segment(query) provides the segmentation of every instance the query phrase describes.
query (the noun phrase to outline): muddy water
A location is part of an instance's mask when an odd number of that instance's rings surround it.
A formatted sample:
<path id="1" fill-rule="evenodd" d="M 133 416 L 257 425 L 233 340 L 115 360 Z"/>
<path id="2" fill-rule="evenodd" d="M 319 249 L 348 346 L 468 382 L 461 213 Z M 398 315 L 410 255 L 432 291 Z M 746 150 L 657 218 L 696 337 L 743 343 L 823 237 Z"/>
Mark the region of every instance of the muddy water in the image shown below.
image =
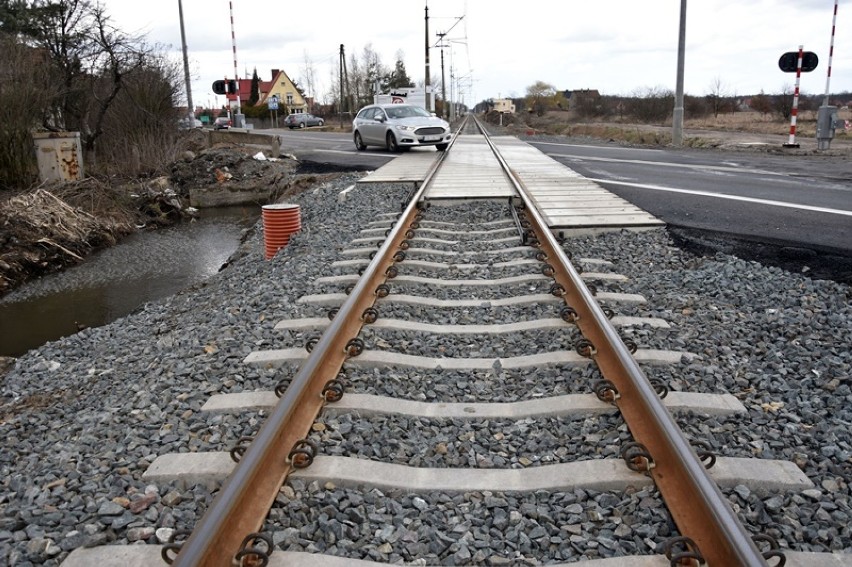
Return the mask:
<path id="1" fill-rule="evenodd" d="M 260 216 L 260 207 L 232 207 L 228 208 L 203 210 L 198 220 L 155 231 L 143 231 L 130 236 L 116 246 L 93 255 L 83 263 L 61 273 L 49 275 L 17 289 L 0 300 L 0 356 L 17 356 L 46 342 L 77 332 L 79 326 L 97 326 L 105 324 L 129 313 L 144 303 L 171 295 L 216 273 L 237 247 L 244 230 L 254 224 Z"/>

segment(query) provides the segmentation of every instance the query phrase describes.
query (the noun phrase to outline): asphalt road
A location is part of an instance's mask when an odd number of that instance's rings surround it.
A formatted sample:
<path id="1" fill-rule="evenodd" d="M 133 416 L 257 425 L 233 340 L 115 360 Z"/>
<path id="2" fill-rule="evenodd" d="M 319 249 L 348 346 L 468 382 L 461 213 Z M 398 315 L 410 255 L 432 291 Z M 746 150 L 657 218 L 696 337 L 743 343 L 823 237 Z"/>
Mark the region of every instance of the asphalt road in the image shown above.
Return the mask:
<path id="1" fill-rule="evenodd" d="M 576 144 L 563 141 L 529 138 L 528 142 L 552 157 L 661 219 L 673 227 L 802 250 L 806 255 L 811 251 L 852 257 L 852 156 L 774 154 L 694 149 L 656 149 L 625 147 L 609 144 Z M 283 151 L 295 154 L 302 160 L 344 168 L 373 170 L 392 159 L 393 155 L 379 149 L 357 152 L 348 134 L 309 131 L 279 130 Z"/>
<path id="2" fill-rule="evenodd" d="M 556 142 L 532 144 L 545 153 L 665 221 L 671 226 L 710 231 L 756 241 L 852 255 L 852 163 L 849 156 L 778 155 L 744 152 L 631 148 L 606 145 L 580 145 Z"/>

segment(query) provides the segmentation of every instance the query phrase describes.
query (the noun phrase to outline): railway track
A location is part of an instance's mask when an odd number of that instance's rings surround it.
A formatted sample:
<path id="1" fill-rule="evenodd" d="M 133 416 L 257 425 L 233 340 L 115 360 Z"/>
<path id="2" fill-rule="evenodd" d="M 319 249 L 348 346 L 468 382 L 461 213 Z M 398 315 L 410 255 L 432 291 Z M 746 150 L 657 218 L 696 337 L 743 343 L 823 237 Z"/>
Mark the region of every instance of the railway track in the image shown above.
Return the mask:
<path id="1" fill-rule="evenodd" d="M 316 316 L 279 322 L 280 348 L 254 351 L 243 361 L 248 365 L 289 368 L 288 378 L 267 391 L 212 396 L 203 410 L 225 414 L 265 412 L 263 425 L 229 452 L 164 454 L 145 473 L 149 483 L 224 483 L 191 535 L 179 531 L 167 546 L 145 546 L 143 565 L 156 553 L 174 565 L 231 565 L 235 558 L 256 565 L 347 565 L 359 560 L 386 563 L 514 565 L 563 562 L 620 557 L 623 565 L 707 564 L 711 565 L 826 564 L 827 556 L 784 553 L 761 525 L 745 525 L 729 502 L 731 490 L 788 493 L 813 487 L 793 462 L 715 455 L 713 444 L 701 437 L 701 415 L 732 416 L 746 410 L 734 396 L 669 390 L 666 379 L 693 359 L 687 345 L 666 345 L 673 335 L 641 295 L 625 291 L 629 281 L 610 260 L 586 256 L 573 237 L 559 238 L 551 232 L 520 177 L 499 156 L 499 150 L 469 122 L 461 132 L 487 145 L 512 186 L 514 196 L 497 200 L 432 198 L 429 189 L 441 183 L 442 165 L 438 161 L 401 210 L 369 222 L 332 268 L 334 273 L 315 280 L 316 292 L 300 299 Z M 68 565 L 84 565 L 103 550 L 82 550 L 69 556 Z"/>

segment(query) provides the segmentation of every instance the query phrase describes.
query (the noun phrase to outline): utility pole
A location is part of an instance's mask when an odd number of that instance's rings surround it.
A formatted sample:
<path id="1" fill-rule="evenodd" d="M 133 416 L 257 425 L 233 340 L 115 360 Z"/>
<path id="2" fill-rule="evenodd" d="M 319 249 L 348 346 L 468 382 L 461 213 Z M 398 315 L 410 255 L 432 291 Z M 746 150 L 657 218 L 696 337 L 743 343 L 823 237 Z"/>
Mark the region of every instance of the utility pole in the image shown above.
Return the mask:
<path id="1" fill-rule="evenodd" d="M 425 12 L 425 74 L 424 87 L 425 109 L 430 112 L 432 109 L 429 95 L 430 89 L 430 56 L 429 33 L 429 26 L 428 3 L 426 3 Z"/>
<path id="2" fill-rule="evenodd" d="M 684 100 L 684 73 L 686 12 L 687 4 L 687 0 L 681 0 L 677 71 L 675 103 L 673 119 L 672 144 L 677 147 L 682 146 L 683 142 Z"/>
<path id="3" fill-rule="evenodd" d="M 448 117 L 447 101 L 446 94 L 446 86 L 444 66 L 444 45 L 443 41 L 446 34 L 438 32 L 436 35 L 440 38 L 439 41 L 441 52 L 441 75 L 442 107 L 442 114 L 445 119 Z"/>
<path id="4" fill-rule="evenodd" d="M 341 129 L 343 126 L 343 115 L 344 93 L 344 79 L 343 81 L 345 60 L 344 51 L 344 45 L 340 43 L 339 59 L 340 57 L 339 68 L 340 96 L 339 103 L 339 116 Z"/>
<path id="5" fill-rule="evenodd" d="M 445 73 L 444 68 L 444 47 L 448 47 L 450 46 L 444 43 L 445 38 L 449 33 L 465 17 L 463 16 L 457 18 L 455 23 L 445 32 L 437 32 L 436 34 L 439 38 L 438 42 L 436 43 L 434 47 L 441 47 L 441 78 L 443 107 L 443 115 L 446 119 L 448 115 L 447 105 Z M 428 27 L 427 29 L 427 35 L 428 33 Z M 452 91 L 451 93 L 451 99 L 452 97 Z"/>
<path id="6" fill-rule="evenodd" d="M 182 42 L 183 61 L 184 65 L 185 83 L 188 109 L 191 128 L 195 119 L 191 88 L 191 82 L 188 61 L 188 51 L 187 47 L 182 6 L 182 0 L 178 0 L 180 27 Z"/>

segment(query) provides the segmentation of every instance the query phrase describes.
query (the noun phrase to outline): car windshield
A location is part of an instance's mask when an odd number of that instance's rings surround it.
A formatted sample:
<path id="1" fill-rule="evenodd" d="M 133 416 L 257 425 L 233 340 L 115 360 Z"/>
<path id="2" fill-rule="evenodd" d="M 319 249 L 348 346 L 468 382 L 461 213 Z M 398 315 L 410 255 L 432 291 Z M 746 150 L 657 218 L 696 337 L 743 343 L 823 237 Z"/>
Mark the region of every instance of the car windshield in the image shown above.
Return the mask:
<path id="1" fill-rule="evenodd" d="M 385 109 L 389 118 L 394 119 L 412 117 L 429 117 L 430 115 L 425 109 L 415 106 L 405 106 L 401 105 L 388 108 Z"/>

